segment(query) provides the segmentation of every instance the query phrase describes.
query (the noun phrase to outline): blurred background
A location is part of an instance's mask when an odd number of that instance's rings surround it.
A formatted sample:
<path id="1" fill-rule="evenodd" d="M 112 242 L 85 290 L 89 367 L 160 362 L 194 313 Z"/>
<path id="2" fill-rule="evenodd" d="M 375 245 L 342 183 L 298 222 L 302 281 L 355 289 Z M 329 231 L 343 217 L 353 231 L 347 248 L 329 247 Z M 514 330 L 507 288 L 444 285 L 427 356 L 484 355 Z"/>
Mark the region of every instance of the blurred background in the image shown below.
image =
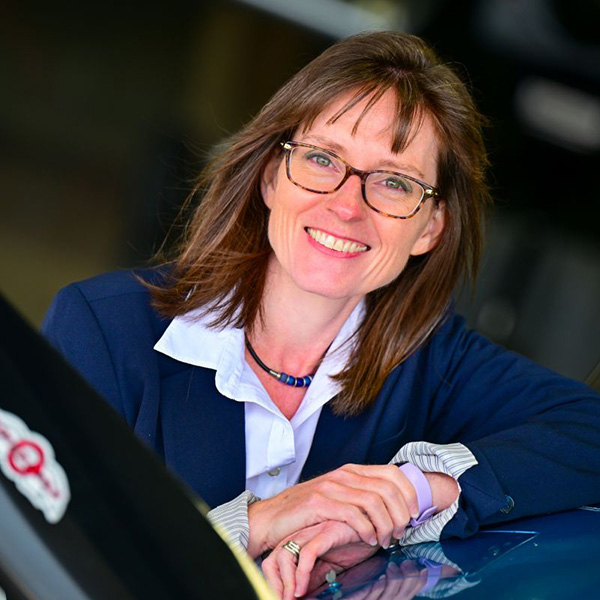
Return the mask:
<path id="1" fill-rule="evenodd" d="M 473 295 L 460 297 L 459 306 L 471 325 L 497 341 L 567 375 L 584 380 L 600 357 L 600 0 L 214 0 L 210 2 L 175 0 L 166 3 L 128 2 L 78 3 L 57 1 L 50 3 L 4 3 L 0 18 L 0 291 L 37 327 L 57 290 L 67 283 L 113 269 L 145 265 L 159 245 L 189 189 L 190 182 L 214 146 L 246 122 L 289 76 L 338 38 L 363 30 L 394 29 L 421 35 L 464 75 L 491 124 L 487 133 L 496 203 L 478 288 Z"/>

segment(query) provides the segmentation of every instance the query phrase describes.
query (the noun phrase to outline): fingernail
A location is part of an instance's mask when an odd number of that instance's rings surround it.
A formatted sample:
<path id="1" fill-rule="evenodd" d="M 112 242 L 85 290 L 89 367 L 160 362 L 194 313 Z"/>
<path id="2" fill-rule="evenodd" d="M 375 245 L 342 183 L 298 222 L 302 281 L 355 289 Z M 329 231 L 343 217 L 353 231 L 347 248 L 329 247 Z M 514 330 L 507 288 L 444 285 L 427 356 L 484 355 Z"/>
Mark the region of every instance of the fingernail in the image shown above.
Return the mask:
<path id="1" fill-rule="evenodd" d="M 370 545 L 374 547 L 378 545 L 378 542 L 376 538 L 374 537 L 369 540 Z"/>

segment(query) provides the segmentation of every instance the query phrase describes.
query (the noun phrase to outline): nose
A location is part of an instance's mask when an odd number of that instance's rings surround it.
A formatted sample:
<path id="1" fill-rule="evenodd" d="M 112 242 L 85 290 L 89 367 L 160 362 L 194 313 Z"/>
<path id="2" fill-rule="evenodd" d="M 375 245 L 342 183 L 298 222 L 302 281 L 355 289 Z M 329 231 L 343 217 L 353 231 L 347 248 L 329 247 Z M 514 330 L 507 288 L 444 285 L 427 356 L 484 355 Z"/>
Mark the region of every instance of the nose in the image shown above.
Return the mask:
<path id="1" fill-rule="evenodd" d="M 362 196 L 362 186 L 360 177 L 356 175 L 351 175 L 338 190 L 332 193 L 327 196 L 327 208 L 336 214 L 343 221 L 359 220 L 364 218 L 366 214 L 367 208 Z"/>

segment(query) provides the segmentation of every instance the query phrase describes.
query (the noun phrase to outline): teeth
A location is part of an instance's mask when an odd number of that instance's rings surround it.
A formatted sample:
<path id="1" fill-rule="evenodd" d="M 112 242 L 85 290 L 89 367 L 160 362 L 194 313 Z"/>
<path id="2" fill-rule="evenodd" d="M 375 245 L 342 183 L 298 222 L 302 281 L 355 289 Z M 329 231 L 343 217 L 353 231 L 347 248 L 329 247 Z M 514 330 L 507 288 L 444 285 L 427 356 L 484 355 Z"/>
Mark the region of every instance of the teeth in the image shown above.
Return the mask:
<path id="1" fill-rule="evenodd" d="M 364 252 L 367 250 L 367 246 L 352 241 L 341 239 L 312 228 L 307 228 L 306 230 L 312 238 L 320 244 L 326 247 L 340 252 L 349 253 L 355 253 Z"/>

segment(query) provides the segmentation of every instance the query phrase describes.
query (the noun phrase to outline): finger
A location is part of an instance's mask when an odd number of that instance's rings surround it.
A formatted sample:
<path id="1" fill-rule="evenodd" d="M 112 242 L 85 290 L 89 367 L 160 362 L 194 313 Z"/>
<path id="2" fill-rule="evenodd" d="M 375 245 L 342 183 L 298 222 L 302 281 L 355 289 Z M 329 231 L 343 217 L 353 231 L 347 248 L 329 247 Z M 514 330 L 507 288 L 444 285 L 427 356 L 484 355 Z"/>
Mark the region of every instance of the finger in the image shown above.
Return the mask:
<path id="1" fill-rule="evenodd" d="M 346 480 L 345 484 L 329 479 L 325 479 L 316 484 L 314 500 L 316 504 L 325 504 L 332 501 L 348 506 L 342 509 L 342 513 L 331 512 L 331 507 L 328 507 L 327 519 L 342 520 L 354 528 L 355 521 L 363 528 L 362 518 L 368 520 L 374 530 L 369 538 L 364 538 L 362 532 L 355 528 L 363 540 L 372 545 L 377 542 L 381 545 L 387 545 L 394 529 L 394 522 L 384 501 L 378 493 L 363 488 L 368 486 L 371 480 L 349 473 L 344 476 Z M 347 520 L 349 517 L 352 521 Z"/>
<path id="2" fill-rule="evenodd" d="M 395 465 L 368 465 L 348 464 L 341 468 L 342 470 L 373 479 L 384 480 L 388 482 L 400 491 L 408 506 L 411 512 L 411 516 L 418 517 L 418 501 L 415 488 L 402 471 Z"/>
<path id="3" fill-rule="evenodd" d="M 415 597 L 425 585 L 426 577 L 423 581 L 420 574 L 418 577 L 410 577 L 399 580 L 401 583 L 400 587 L 396 591 L 396 597 L 400 600 L 409 600 Z"/>
<path id="4" fill-rule="evenodd" d="M 355 492 L 355 501 L 360 503 L 376 530 L 379 543 L 384 548 L 389 547 L 392 536 L 399 537 L 396 532 L 403 531 L 410 518 L 407 507 L 403 499 L 390 484 L 373 479 L 366 484 L 369 488 Z"/>
<path id="5" fill-rule="evenodd" d="M 390 562 L 387 566 L 385 574 L 388 582 L 388 587 L 390 590 L 390 597 L 396 598 L 397 597 L 404 598 L 405 596 L 403 589 L 406 579 L 402 574 L 399 565 L 394 562 Z"/>
<path id="6" fill-rule="evenodd" d="M 338 545 L 342 545 L 345 541 L 337 540 L 333 537 L 325 535 L 318 535 L 303 546 L 300 555 L 295 575 L 296 579 L 296 595 L 299 596 L 306 594 L 310 579 L 316 560 L 330 550 Z"/>
<path id="7" fill-rule="evenodd" d="M 255 503 L 249 507 L 249 515 L 252 551 L 249 544 L 248 551 L 253 556 L 257 556 L 268 548 L 275 548 L 282 539 L 289 538 L 293 533 L 327 521 L 341 521 L 351 527 L 365 543 L 375 547 L 378 543 L 377 532 L 366 513 L 359 507 L 347 501 L 344 493 L 349 489 L 334 483 L 330 486 L 314 481 L 294 486 L 274 498 Z M 329 495 L 318 490 L 319 487 L 330 488 Z"/>
<path id="8" fill-rule="evenodd" d="M 427 569 L 419 570 L 416 561 L 409 560 L 404 562 L 399 566 L 399 570 L 401 577 L 397 580 L 401 582 L 401 586 L 398 590 L 398 597 L 402 600 L 407 600 L 414 597 L 421 589 L 425 585 L 427 578 Z"/>
<path id="9" fill-rule="evenodd" d="M 328 496 L 322 493 L 314 494 L 305 507 L 310 511 L 312 523 L 331 520 L 344 522 L 356 532 L 361 540 L 372 546 L 376 546 L 380 537 L 384 539 L 387 532 L 391 531 L 393 524 L 391 520 L 376 514 L 370 514 L 362 507 L 348 501 L 348 490 L 344 495 L 343 490 L 336 490 Z M 339 493 L 340 499 L 336 499 Z"/>
<path id="10" fill-rule="evenodd" d="M 362 587 L 357 590 L 355 590 L 348 595 L 344 594 L 343 598 L 349 600 L 372 600 L 373 585 L 367 585 L 366 587 Z"/>
<path id="11" fill-rule="evenodd" d="M 346 502 L 359 508 L 361 513 L 365 513 L 375 530 L 377 542 L 384 547 L 388 547 L 390 540 L 395 528 L 395 524 L 390 512 L 389 508 L 381 495 L 374 491 L 363 489 L 348 487 L 344 489 L 343 498 Z"/>
<path id="12" fill-rule="evenodd" d="M 337 480 L 325 480 L 320 483 L 317 489 L 326 497 L 339 499 L 356 506 L 366 513 L 376 530 L 379 543 L 384 547 L 388 547 L 391 536 L 400 537 L 410 518 L 410 512 L 401 491 L 392 482 L 374 477 L 368 477 L 349 471 L 335 475 Z"/>
<path id="13" fill-rule="evenodd" d="M 387 579 L 384 573 L 378 579 L 373 586 L 373 589 L 370 596 L 369 595 L 369 600 L 378 600 L 386 598 L 391 598 L 393 597 L 387 594 Z"/>
<path id="14" fill-rule="evenodd" d="M 356 540 L 356 532 L 351 528 L 335 521 L 330 521 L 308 527 L 292 534 L 291 539 L 301 547 L 299 559 L 283 547 L 285 542 L 281 542 L 268 558 L 269 562 L 276 561 L 277 565 L 277 575 L 283 589 L 282 596 L 286 599 L 301 595 L 297 588 L 297 581 L 296 577 L 298 566 L 302 563 L 304 571 L 309 579 L 319 554 L 320 549 L 326 550 L 337 545 L 341 545 Z M 307 581 L 301 593 L 306 593 Z M 268 565 L 272 570 L 272 565 Z"/>
<path id="15" fill-rule="evenodd" d="M 275 550 L 271 555 L 263 561 L 261 567 L 268 584 L 278 597 L 281 597 L 283 593 L 283 585 L 279 571 L 279 566 L 276 559 Z"/>
<path id="16" fill-rule="evenodd" d="M 283 592 L 281 596 L 283 600 L 294 600 L 296 588 L 296 559 L 290 552 L 280 547 L 277 550 L 278 553 L 277 558 L 280 576 L 283 588 Z"/>
<path id="17" fill-rule="evenodd" d="M 392 511 L 396 505 L 395 500 L 399 491 L 410 517 L 417 518 L 419 514 L 418 500 L 415 488 L 401 470 L 396 465 L 360 465 L 348 464 L 341 468 L 342 471 L 370 478 L 372 481 L 371 485 L 374 490 L 381 494 L 388 504 L 388 506 Z M 392 516 L 396 522 L 400 524 L 404 517 L 404 514 L 396 514 L 392 512 Z"/>
<path id="18" fill-rule="evenodd" d="M 301 554 L 295 574 L 295 593 L 297 597 L 301 597 L 307 592 L 311 577 L 313 567 L 318 557 L 317 555 L 307 553 Z"/>

